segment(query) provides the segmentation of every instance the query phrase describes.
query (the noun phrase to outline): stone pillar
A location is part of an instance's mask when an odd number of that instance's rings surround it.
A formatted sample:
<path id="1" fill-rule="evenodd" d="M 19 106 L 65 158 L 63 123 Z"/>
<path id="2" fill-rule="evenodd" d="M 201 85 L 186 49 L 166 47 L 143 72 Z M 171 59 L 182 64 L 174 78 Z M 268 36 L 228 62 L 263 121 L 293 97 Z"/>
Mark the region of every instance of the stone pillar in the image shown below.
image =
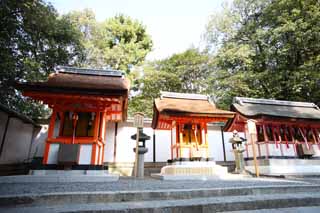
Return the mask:
<path id="1" fill-rule="evenodd" d="M 138 164 L 137 162 L 138 168 L 137 177 L 142 178 L 144 177 L 144 154 L 147 153 L 148 149 L 144 147 L 139 147 L 138 150 Z M 134 152 L 136 151 L 135 147 L 134 149 L 133 148 Z"/>

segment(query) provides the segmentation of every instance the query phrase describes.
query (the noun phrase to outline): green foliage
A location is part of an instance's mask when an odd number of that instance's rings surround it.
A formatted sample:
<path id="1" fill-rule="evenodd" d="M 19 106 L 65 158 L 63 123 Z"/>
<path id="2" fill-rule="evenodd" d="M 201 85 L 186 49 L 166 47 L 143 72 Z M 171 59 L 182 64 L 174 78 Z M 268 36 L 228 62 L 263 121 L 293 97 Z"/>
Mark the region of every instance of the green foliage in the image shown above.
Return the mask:
<path id="1" fill-rule="evenodd" d="M 212 78 L 213 91 L 217 96 L 217 100 L 222 106 L 226 106 L 230 105 L 232 96 L 243 96 L 267 98 L 274 98 L 286 100 L 307 101 L 315 102 L 319 104 L 320 96 L 319 72 L 320 60 L 320 3 L 316 0 L 284 0 L 268 1 L 256 0 L 252 1 L 238 0 L 220 17 L 220 21 L 215 20 L 211 20 L 206 36 L 209 48 L 217 48 L 213 59 L 215 67 L 214 77 Z M 228 26 L 232 26 L 232 31 L 221 30 L 217 32 L 215 29 L 221 29 L 220 25 L 225 19 Z M 220 47 L 213 38 L 220 38 Z"/>
<path id="2" fill-rule="evenodd" d="M 86 59 L 82 65 L 83 66 L 88 66 L 98 68 L 102 68 L 108 66 L 115 69 L 124 70 L 128 74 L 134 65 L 141 65 L 145 58 L 148 52 L 150 52 L 152 47 L 152 41 L 145 28 L 140 22 L 131 19 L 130 17 L 122 15 L 118 15 L 105 21 L 100 23 L 96 21 L 94 13 L 88 9 L 81 11 L 74 11 L 64 16 L 69 20 L 82 32 L 83 36 L 82 41 L 86 50 Z"/>
<path id="3" fill-rule="evenodd" d="M 45 79 L 49 73 L 57 65 L 70 65 L 74 64 L 82 59 L 82 46 L 80 42 L 80 34 L 66 19 L 60 18 L 54 8 L 41 0 L 32 0 L 18 1 L 2 0 L 0 4 L 0 56 L 1 60 L 0 65 L 0 93 L 1 97 L 0 102 L 6 105 L 10 108 L 14 109 L 32 117 L 36 117 L 43 114 L 44 108 L 35 102 L 31 101 L 27 101 L 12 87 L 16 81 L 37 80 Z"/>
<path id="4" fill-rule="evenodd" d="M 189 49 L 182 53 L 174 55 L 166 59 L 147 64 L 143 68 L 143 74 L 139 77 L 136 73 L 135 80 L 136 78 L 134 90 L 138 93 L 129 101 L 129 115 L 133 115 L 136 112 L 144 112 L 148 117 L 152 117 L 153 99 L 160 97 L 160 91 L 195 93 L 208 93 L 208 77 L 211 72 L 208 65 L 208 55 L 201 53 L 196 49 Z"/>

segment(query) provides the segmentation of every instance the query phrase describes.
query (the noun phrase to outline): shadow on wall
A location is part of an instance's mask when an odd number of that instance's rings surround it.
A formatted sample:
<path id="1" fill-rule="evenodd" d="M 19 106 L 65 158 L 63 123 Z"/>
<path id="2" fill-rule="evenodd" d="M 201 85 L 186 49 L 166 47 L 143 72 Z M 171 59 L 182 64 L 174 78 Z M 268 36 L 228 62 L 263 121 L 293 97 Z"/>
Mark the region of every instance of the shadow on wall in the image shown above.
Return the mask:
<path id="1" fill-rule="evenodd" d="M 45 146 L 45 142 L 47 138 L 48 125 L 41 125 L 41 128 L 38 128 L 36 132 L 34 134 L 35 137 L 34 137 L 32 145 L 30 152 L 30 155 L 29 155 L 31 159 L 37 159 L 41 158 L 42 160 Z"/>

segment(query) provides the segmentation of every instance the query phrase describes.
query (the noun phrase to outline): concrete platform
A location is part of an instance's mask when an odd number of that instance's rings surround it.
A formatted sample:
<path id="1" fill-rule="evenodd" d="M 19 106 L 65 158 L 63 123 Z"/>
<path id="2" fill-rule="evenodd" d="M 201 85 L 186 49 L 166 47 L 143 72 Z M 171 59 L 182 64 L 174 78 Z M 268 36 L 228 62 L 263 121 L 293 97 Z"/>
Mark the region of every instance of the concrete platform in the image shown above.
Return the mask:
<path id="1" fill-rule="evenodd" d="M 4 176 L 0 177 L 0 183 L 57 183 L 80 182 L 111 182 L 119 180 L 119 175 L 114 174 L 110 174 L 105 170 L 32 170 L 29 175 L 8 176 Z"/>
<path id="2" fill-rule="evenodd" d="M 278 176 L 315 176 L 320 175 L 320 160 L 318 159 L 262 159 L 264 160 L 259 160 L 259 170 L 261 175 Z M 245 168 L 248 172 L 253 173 L 255 173 L 255 171 L 252 160 L 248 161 L 246 161 L 246 165 Z"/>
<path id="3" fill-rule="evenodd" d="M 151 174 L 151 177 L 157 179 L 161 180 L 174 181 L 190 180 L 199 181 L 204 181 L 208 180 L 212 181 L 217 180 L 236 180 L 240 178 L 250 178 L 251 176 L 243 174 L 231 174 L 227 173 L 229 174 L 217 175 L 212 175 L 208 176 L 204 175 L 175 175 L 157 174 Z"/>
<path id="4" fill-rule="evenodd" d="M 185 161 L 180 162 L 175 162 L 162 168 L 160 173 L 156 174 L 151 174 L 151 177 L 156 178 L 162 180 L 211 180 L 220 179 L 226 176 L 228 176 L 228 169 L 229 168 L 218 165 L 213 161 L 206 162 L 204 161 L 197 161 L 193 162 L 193 161 Z"/>

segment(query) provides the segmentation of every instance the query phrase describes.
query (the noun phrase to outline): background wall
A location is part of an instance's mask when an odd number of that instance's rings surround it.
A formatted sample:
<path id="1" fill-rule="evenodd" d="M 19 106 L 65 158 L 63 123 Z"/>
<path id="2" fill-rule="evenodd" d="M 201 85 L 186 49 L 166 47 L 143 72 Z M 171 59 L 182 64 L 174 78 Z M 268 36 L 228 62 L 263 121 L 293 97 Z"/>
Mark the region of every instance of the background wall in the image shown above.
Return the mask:
<path id="1" fill-rule="evenodd" d="M 36 125 L 33 121 L 9 109 L 7 109 L 1 106 L 0 111 L 0 155 L 0 164 L 10 164 L 25 163 L 30 161 L 32 157 L 31 154 L 31 150 L 34 136 L 40 131 L 40 127 Z"/>
<path id="2" fill-rule="evenodd" d="M 135 146 L 135 141 L 131 139 L 131 136 L 136 133 L 136 129 L 133 125 L 132 119 L 130 121 L 118 123 L 117 134 L 116 133 L 116 123 L 107 123 L 106 136 L 106 143 L 104 153 L 105 153 L 104 162 L 116 162 L 121 163 L 134 162 L 135 156 L 133 150 Z M 148 151 L 145 155 L 145 162 L 153 162 L 153 134 L 155 134 L 156 144 L 155 142 L 156 149 L 155 158 L 157 162 L 165 162 L 170 158 L 171 132 L 168 130 L 153 130 L 151 127 L 151 119 L 146 119 L 143 132 L 152 138 L 145 143 Z M 221 127 L 219 126 L 208 125 L 209 155 L 217 161 L 224 161 L 224 158 L 222 140 Z M 40 130 L 34 134 L 34 138 L 32 144 L 30 154 L 31 157 L 43 157 L 44 145 L 47 135 L 48 125 L 41 125 L 41 130 Z M 226 161 L 233 161 L 234 159 L 233 153 L 231 152 L 232 148 L 228 140 L 232 137 L 232 133 L 223 132 L 224 138 Z M 116 155 L 114 155 L 115 147 L 116 149 Z M 115 146 L 115 138 L 116 139 L 116 148 Z"/>
<path id="3" fill-rule="evenodd" d="M 136 128 L 132 126 L 133 124 L 131 120 L 126 122 L 120 123 L 118 125 L 117 135 L 116 142 L 117 140 L 116 151 L 116 159 L 114 159 L 114 150 L 115 128 L 115 124 L 110 122 L 107 126 L 106 140 L 105 157 L 105 162 L 134 162 L 134 154 L 133 149 L 135 146 L 135 141 L 131 139 L 131 135 L 136 134 Z M 153 162 L 153 133 L 155 133 L 156 144 L 156 162 L 166 162 L 170 157 L 171 134 L 169 130 L 156 130 L 154 131 L 151 127 L 151 120 L 147 120 L 144 127 L 143 131 L 152 138 L 146 142 L 146 147 L 148 148 L 148 152 L 145 155 L 145 162 Z M 209 155 L 217 161 L 223 161 L 224 159 L 222 140 L 221 127 L 217 126 L 209 125 L 208 127 L 209 151 Z M 224 132 L 224 140 L 226 157 L 226 161 L 233 161 L 234 159 L 233 153 L 231 152 L 232 148 L 230 143 L 227 141 L 232 137 L 232 133 L 228 133 Z"/>

